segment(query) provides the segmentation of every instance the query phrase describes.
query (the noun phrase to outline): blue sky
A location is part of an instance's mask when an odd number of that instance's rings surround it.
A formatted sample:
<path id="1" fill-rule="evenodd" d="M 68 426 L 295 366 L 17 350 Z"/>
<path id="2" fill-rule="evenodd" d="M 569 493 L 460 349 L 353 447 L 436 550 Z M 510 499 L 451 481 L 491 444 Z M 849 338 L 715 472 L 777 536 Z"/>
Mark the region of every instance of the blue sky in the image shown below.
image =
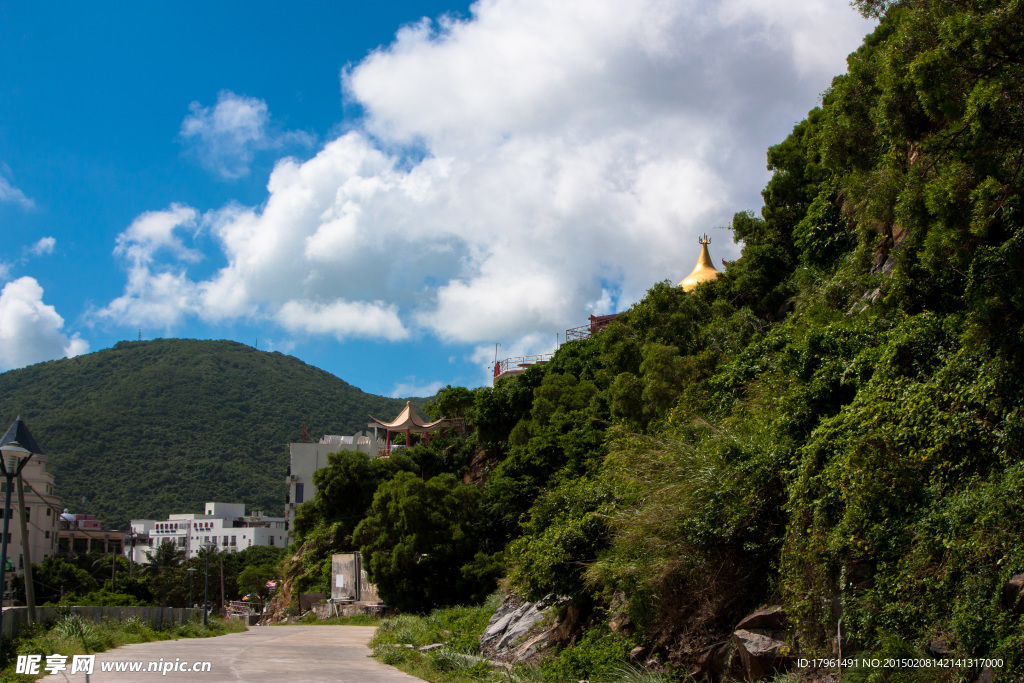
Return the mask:
<path id="1" fill-rule="evenodd" d="M 871 26 L 841 0 L 688 2 L 677 0 L 491 0 L 477 4 L 443 2 L 331 3 L 0 3 L 0 358 L 0 370 L 104 348 L 124 339 L 170 337 L 229 339 L 295 355 L 367 391 L 388 395 L 427 395 L 445 384 L 481 385 L 498 342 L 503 356 L 552 351 L 557 336 L 593 314 L 624 310 L 657 280 L 681 280 L 694 265 L 697 235 L 708 231 L 716 260 L 738 254 L 726 226 L 735 211 L 759 208 L 766 150 L 803 117 Z"/>

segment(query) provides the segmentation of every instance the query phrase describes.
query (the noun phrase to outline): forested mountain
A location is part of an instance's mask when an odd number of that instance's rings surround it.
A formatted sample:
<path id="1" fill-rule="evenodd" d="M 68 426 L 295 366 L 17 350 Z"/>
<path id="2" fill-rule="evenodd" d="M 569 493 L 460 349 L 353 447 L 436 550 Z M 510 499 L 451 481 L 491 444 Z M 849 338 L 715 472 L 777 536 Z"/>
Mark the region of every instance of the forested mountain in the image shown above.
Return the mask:
<path id="1" fill-rule="evenodd" d="M 94 513 L 105 525 L 124 526 L 130 518 L 164 517 L 169 513 L 199 511 L 204 501 L 242 502 L 251 510 L 283 515 L 289 442 L 299 440 L 303 421 L 316 439 L 323 434 L 352 434 L 366 429 L 368 413 L 387 418 L 398 413 L 406 401 L 367 394 L 332 375 L 281 353 L 260 351 L 235 342 L 163 339 L 121 343 L 110 349 L 68 359 L 47 362 L 0 374 L 0 415 L 9 422 L 21 415 L 47 456 L 47 468 L 56 478 L 56 492 L 72 511 Z"/>
<path id="2" fill-rule="evenodd" d="M 629 652 L 634 645 L 677 670 L 719 680 L 715 666 L 739 620 L 762 605 L 785 606 L 789 642 L 807 656 L 931 657 L 937 652 L 999 659 L 996 681 L 1024 677 L 1024 269 L 1024 4 L 1016 0 L 957 2 L 946 0 L 863 1 L 855 4 L 881 20 L 815 109 L 766 155 L 772 173 L 760 214 L 738 212 L 731 225 L 743 257 L 691 293 L 662 282 L 597 337 L 564 345 L 550 362 L 484 389 L 447 388 L 438 396 L 438 412 L 465 414 L 472 432 L 406 451 L 408 460 L 368 469 L 341 457 L 323 477 L 332 493 L 300 508 L 304 562 L 294 570 L 299 587 L 324 582 L 323 563 L 331 547 L 360 547 L 385 600 L 418 611 L 483 594 L 503 572 L 510 591 L 532 598 L 553 594 L 571 599 L 557 633 L 578 664 L 592 652 Z M 980 680 L 982 664 L 936 670 L 884 670 L 832 672 L 850 680 Z M 347 496 L 368 484 L 378 487 L 373 501 Z M 571 680 L 598 675 L 580 664 Z M 429 520 L 444 520 L 448 532 L 439 537 Z M 480 485 L 481 457 L 493 465 Z"/>

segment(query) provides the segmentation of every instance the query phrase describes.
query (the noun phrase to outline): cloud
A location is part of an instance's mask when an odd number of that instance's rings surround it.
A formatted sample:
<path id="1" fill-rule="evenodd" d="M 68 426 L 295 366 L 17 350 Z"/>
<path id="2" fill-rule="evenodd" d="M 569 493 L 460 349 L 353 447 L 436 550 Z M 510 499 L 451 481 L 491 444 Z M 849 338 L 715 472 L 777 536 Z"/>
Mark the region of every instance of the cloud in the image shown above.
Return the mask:
<path id="1" fill-rule="evenodd" d="M 180 229 L 194 233 L 197 228 L 198 212 L 193 208 L 173 203 L 167 210 L 146 212 L 135 219 L 129 227 L 117 237 L 114 252 L 126 264 L 128 279 L 123 294 L 95 313 L 98 318 L 124 325 L 154 327 L 171 329 L 189 315 L 199 313 L 196 284 L 189 280 L 181 263 L 194 263 L 201 259 L 201 253 L 185 245 Z M 170 256 L 171 264 L 160 261 L 161 256 Z"/>
<path id="2" fill-rule="evenodd" d="M 193 208 L 178 204 L 172 204 L 167 210 L 146 212 L 135 219 L 127 230 L 117 236 L 114 254 L 124 258 L 134 267 L 142 267 L 153 263 L 156 254 L 161 250 L 166 250 L 179 260 L 195 262 L 201 259 L 201 255 L 198 251 L 188 248 L 176 231 L 180 227 L 195 228 L 198 212 Z"/>
<path id="3" fill-rule="evenodd" d="M 6 262 L 0 261 L 0 281 L 5 281 L 10 277 L 11 267 L 28 263 L 31 258 L 52 254 L 55 248 L 56 240 L 52 237 L 43 237 L 33 244 L 22 248 L 22 256 L 17 260 L 10 262 Z"/>
<path id="4" fill-rule="evenodd" d="M 340 340 L 350 336 L 380 338 L 395 341 L 406 338 L 408 334 L 398 317 L 396 305 L 386 305 L 381 303 L 351 302 L 336 300 L 327 304 L 293 300 L 285 303 L 278 311 L 277 318 L 282 325 L 290 331 L 318 334 L 332 334 Z"/>
<path id="5" fill-rule="evenodd" d="M 55 238 L 48 236 L 40 239 L 30 247 L 27 250 L 29 255 L 34 256 L 42 256 L 52 254 L 55 248 L 56 241 Z"/>
<path id="6" fill-rule="evenodd" d="M 5 176 L 9 175 L 9 170 L 5 164 L 0 164 L 0 203 L 9 203 L 17 205 L 25 209 L 30 209 L 34 207 L 34 201 L 25 195 L 23 191 L 12 185 L 9 179 Z"/>
<path id="7" fill-rule="evenodd" d="M 181 123 L 180 135 L 205 168 L 225 179 L 236 179 L 248 174 L 257 151 L 279 149 L 288 144 L 309 145 L 313 143 L 312 137 L 306 133 L 279 131 L 273 126 L 266 102 L 257 98 L 241 96 L 226 90 L 219 93 L 217 103 L 211 109 L 194 100 L 189 106 L 190 112 Z"/>
<path id="8" fill-rule="evenodd" d="M 429 397 L 433 396 L 442 388 L 447 385 L 445 382 L 437 381 L 424 384 L 417 383 L 414 377 L 409 377 L 410 382 L 404 383 L 396 383 L 392 391 L 389 396 L 393 398 L 418 397 Z"/>
<path id="9" fill-rule="evenodd" d="M 723 227 L 737 210 L 757 209 L 766 179 L 765 152 L 805 116 L 871 25 L 838 0 L 722 0 L 714 4 L 687 0 L 480 0 L 468 19 L 426 20 L 399 30 L 394 41 L 341 73 L 344 95 L 364 113 L 363 119 L 323 145 L 311 159 L 280 159 L 269 178 L 267 200 L 257 207 L 225 206 L 202 219 L 227 264 L 205 279 L 188 279 L 186 261 L 165 250 L 172 262 L 145 271 L 169 279 L 151 291 L 128 282 L 138 302 L 167 301 L 170 290 L 184 295 L 180 310 L 214 322 L 250 317 L 269 318 L 293 333 L 400 340 L 425 332 L 447 342 L 483 348 L 497 339 L 524 353 L 550 351 L 555 333 L 584 323 L 587 315 L 626 308 L 659 279 L 679 280 L 693 268 L 698 252 L 696 236 L 710 231 L 714 258 L 734 258 L 739 251 Z M 224 93 L 213 111 L 194 105 L 195 130 L 242 131 L 224 136 L 235 160 L 263 144 L 268 113 L 260 101 Z M 238 109 L 239 125 L 214 123 L 222 101 Z"/>
<path id="10" fill-rule="evenodd" d="M 61 357 L 72 357 L 89 351 L 89 344 L 76 333 L 70 337 L 63 332 L 64 320 L 52 306 L 43 303 L 43 289 L 33 277 L 22 277 L 5 284 L 0 294 L 0 370 L 6 370 Z"/>

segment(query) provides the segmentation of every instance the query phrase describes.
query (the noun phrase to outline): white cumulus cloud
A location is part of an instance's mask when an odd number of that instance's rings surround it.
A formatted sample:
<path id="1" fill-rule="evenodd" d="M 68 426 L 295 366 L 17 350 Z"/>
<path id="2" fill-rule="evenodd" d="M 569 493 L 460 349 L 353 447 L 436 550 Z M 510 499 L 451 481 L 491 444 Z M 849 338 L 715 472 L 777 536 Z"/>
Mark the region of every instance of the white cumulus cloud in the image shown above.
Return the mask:
<path id="1" fill-rule="evenodd" d="M 318 334 L 332 334 L 341 340 L 349 336 L 379 338 L 395 341 L 406 338 L 408 334 L 398 317 L 396 305 L 386 305 L 380 302 L 349 302 L 342 300 L 336 300 L 327 304 L 293 300 L 285 303 L 278 311 L 277 318 L 285 328 L 294 331 Z"/>
<path id="2" fill-rule="evenodd" d="M 180 295 L 179 311 L 213 321 L 262 316 L 295 333 L 401 340 L 424 331 L 448 342 L 475 346 L 474 359 L 498 339 L 524 354 L 551 351 L 556 332 L 585 323 L 587 314 L 625 309 L 656 281 L 682 279 L 696 263 L 698 234 L 711 232 L 713 257 L 734 258 L 738 251 L 725 229 L 734 212 L 759 207 L 767 147 L 781 140 L 812 106 L 871 26 L 841 0 L 722 0 L 712 3 L 682 0 L 479 0 L 468 19 L 426 20 L 399 30 L 394 41 L 341 73 L 343 93 L 366 114 L 307 160 L 282 158 L 269 177 L 266 201 L 257 207 L 225 206 L 204 219 L 227 264 L 206 279 L 188 279 L 186 245 L 164 251 L 173 262 L 131 270 L 126 292 L 144 313 L 147 302 L 175 305 L 171 292 Z M 226 93 L 212 110 L 195 105 L 181 133 L 205 142 L 224 139 L 225 158 L 240 159 L 263 143 L 269 112 L 261 101 Z M 117 246 L 129 261 L 134 247 L 155 254 L 142 240 L 123 235 Z"/>
<path id="3" fill-rule="evenodd" d="M 0 294 L 0 370 L 6 370 L 48 360 L 79 355 L 88 352 L 89 344 L 76 333 L 70 336 L 63 331 L 64 321 L 54 307 L 43 302 L 43 289 L 34 278 L 25 276 L 5 284 Z"/>
<path id="4" fill-rule="evenodd" d="M 290 143 L 312 144 L 312 138 L 307 134 L 299 132 L 284 132 L 276 130 L 272 124 L 266 102 L 258 98 L 242 96 L 226 90 L 219 93 L 217 103 L 212 107 L 205 107 L 195 100 L 189 105 L 190 113 L 182 122 L 180 136 L 197 156 L 204 167 L 226 179 L 235 179 L 248 174 L 256 153 L 261 150 L 278 149 Z"/>
<path id="5" fill-rule="evenodd" d="M 128 278 L 123 294 L 95 314 L 100 318 L 125 325 L 172 328 L 183 320 L 186 315 L 198 313 L 197 285 L 188 279 L 181 262 L 190 263 L 198 261 L 202 255 L 185 244 L 181 232 L 194 233 L 197 228 L 198 211 L 190 207 L 175 204 L 165 210 L 147 212 L 141 215 L 117 238 L 114 253 L 123 260 L 127 268 Z M 171 263 L 162 262 L 161 256 L 170 256 Z"/>

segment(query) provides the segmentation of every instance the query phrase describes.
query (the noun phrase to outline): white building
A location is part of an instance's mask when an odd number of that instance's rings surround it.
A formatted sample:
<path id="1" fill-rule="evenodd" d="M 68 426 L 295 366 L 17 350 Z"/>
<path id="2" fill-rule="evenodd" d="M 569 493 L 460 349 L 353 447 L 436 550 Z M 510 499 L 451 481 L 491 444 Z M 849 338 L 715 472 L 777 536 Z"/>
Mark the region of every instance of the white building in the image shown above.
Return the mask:
<path id="1" fill-rule="evenodd" d="M 203 544 L 214 543 L 220 552 L 237 552 L 253 546 L 285 547 L 288 543 L 285 518 L 265 517 L 260 511 L 247 516 L 243 504 L 210 502 L 205 504 L 205 514 L 172 514 L 166 521 L 148 520 L 131 520 L 131 545 L 125 549 L 135 563 L 149 563 L 149 554 L 153 554 L 162 543 L 169 541 L 177 548 L 185 551 L 186 559 L 197 556 Z"/>
<path id="2" fill-rule="evenodd" d="M 0 445 L 20 447 L 33 454 L 21 472 L 25 497 L 26 528 L 28 533 L 30 558 L 33 564 L 40 564 L 43 559 L 56 553 L 59 525 L 60 500 L 54 493 L 54 476 L 46 471 L 46 457 L 20 417 L 10 427 L 0 439 Z M 23 554 L 21 527 L 16 515 L 12 515 L 9 523 L 7 555 L 19 573 L 24 569 L 25 561 Z M 6 480 L 0 476 L 0 521 L 4 516 L 3 503 L 6 492 Z M 18 508 L 17 484 L 15 479 L 11 494 L 11 504 L 12 512 Z M 18 466 L 12 461 L 10 470 Z"/>
<path id="3" fill-rule="evenodd" d="M 374 434 L 361 433 L 353 436 L 324 435 L 318 443 L 289 443 L 290 463 L 287 479 L 288 491 L 285 508 L 285 519 L 289 526 L 294 517 L 298 505 L 313 498 L 316 493 L 316 487 L 313 481 L 313 472 L 326 466 L 328 454 L 346 450 L 366 453 L 370 457 L 376 457 L 378 448 L 377 441 Z"/>

